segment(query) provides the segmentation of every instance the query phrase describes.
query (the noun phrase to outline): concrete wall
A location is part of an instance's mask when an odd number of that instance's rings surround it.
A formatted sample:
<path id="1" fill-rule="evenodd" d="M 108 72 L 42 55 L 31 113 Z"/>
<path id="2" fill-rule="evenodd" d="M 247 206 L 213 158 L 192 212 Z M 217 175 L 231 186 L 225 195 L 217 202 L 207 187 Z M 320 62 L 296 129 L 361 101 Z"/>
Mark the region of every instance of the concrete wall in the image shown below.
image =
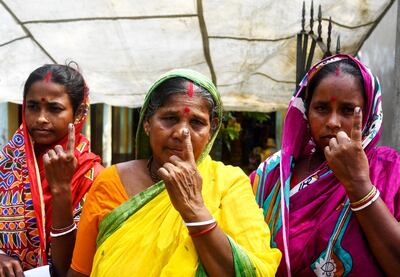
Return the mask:
<path id="1" fill-rule="evenodd" d="M 395 56 L 396 32 L 398 0 L 396 0 L 384 17 L 367 40 L 365 42 L 358 54 L 360 58 L 378 77 L 380 81 L 382 89 L 382 97 L 384 117 L 383 124 L 383 130 L 380 144 L 395 147 L 394 145 L 390 145 L 392 132 L 391 127 L 394 120 L 400 120 L 394 118 L 394 109 L 399 107 L 394 107 L 393 100 L 396 94 L 395 77 Z"/>

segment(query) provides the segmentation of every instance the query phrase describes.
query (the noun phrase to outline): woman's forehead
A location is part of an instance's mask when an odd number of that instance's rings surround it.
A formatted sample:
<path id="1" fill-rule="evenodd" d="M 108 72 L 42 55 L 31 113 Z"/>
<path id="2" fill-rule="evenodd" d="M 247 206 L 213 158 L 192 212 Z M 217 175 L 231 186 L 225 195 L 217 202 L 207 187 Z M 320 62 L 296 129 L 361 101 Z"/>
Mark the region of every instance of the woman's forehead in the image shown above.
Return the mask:
<path id="1" fill-rule="evenodd" d="M 207 109 L 208 111 L 208 106 L 209 106 L 207 101 L 201 94 L 195 93 L 193 95 L 189 95 L 185 93 L 175 93 L 170 95 L 169 95 L 161 107 L 172 109 L 183 109 L 193 107 L 203 107 Z"/>
<path id="2" fill-rule="evenodd" d="M 37 81 L 33 83 L 30 87 L 27 92 L 26 99 L 61 99 L 68 98 L 68 94 L 65 87 L 63 85 L 49 81 L 41 80 L 42 81 Z"/>
<path id="3" fill-rule="evenodd" d="M 332 94 L 345 91 L 345 92 L 356 91 L 362 95 L 363 88 L 358 78 L 352 75 L 347 73 L 343 73 L 338 75 L 334 73 L 326 76 L 321 80 L 315 89 L 313 96 L 320 91 L 326 91 Z"/>

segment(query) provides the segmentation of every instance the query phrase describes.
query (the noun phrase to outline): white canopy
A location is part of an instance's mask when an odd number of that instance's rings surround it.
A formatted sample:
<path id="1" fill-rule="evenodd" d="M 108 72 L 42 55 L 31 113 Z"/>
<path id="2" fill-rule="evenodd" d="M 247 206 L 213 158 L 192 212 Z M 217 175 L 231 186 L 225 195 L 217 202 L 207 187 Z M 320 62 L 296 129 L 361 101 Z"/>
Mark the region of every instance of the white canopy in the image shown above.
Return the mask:
<path id="1" fill-rule="evenodd" d="M 79 64 L 90 88 L 92 103 L 101 102 L 116 106 L 139 107 L 150 84 L 161 74 L 173 68 L 192 68 L 214 78 L 221 93 L 226 110 L 255 111 L 270 111 L 286 107 L 295 86 L 296 36 L 301 27 L 302 1 L 244 0 L 75 0 L 68 1 L 56 0 L 3 0 L 0 5 L 0 102 L 7 101 L 21 103 L 23 84 L 32 70 L 46 63 L 65 63 L 72 59 Z M 342 51 L 355 54 L 366 38 L 394 0 L 322 0 L 313 4 L 322 4 L 323 32 L 326 39 L 327 19 L 333 17 L 332 42 L 340 34 Z M 306 0 L 306 27 L 309 23 L 309 8 L 312 1 Z M 317 52 L 316 58 L 321 58 L 321 52 Z"/>

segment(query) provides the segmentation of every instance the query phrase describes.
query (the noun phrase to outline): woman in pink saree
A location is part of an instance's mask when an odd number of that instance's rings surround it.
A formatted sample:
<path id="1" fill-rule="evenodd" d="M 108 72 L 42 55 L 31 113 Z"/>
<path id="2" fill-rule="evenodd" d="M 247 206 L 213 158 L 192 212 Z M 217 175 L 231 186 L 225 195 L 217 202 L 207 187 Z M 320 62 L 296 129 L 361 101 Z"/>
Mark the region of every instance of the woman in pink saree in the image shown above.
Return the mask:
<path id="1" fill-rule="evenodd" d="M 394 150 L 387 147 L 377 147 L 381 131 L 382 118 L 381 89 L 377 78 L 359 61 L 351 56 L 339 54 L 324 60 L 312 67 L 301 82 L 300 87 L 290 102 L 284 126 L 281 150 L 268 158 L 250 175 L 258 204 L 263 208 L 265 219 L 271 230 L 272 246 L 277 246 L 284 254 L 277 276 L 378 276 L 398 274 L 400 266 L 400 155 Z"/>

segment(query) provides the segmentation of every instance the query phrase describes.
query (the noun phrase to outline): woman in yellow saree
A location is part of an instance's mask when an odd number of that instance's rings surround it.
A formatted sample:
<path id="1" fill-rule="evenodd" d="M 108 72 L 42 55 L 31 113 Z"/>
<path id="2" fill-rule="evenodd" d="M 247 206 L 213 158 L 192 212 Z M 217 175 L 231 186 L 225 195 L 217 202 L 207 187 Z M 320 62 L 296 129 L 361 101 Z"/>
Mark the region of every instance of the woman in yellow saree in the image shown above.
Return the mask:
<path id="1" fill-rule="evenodd" d="M 260 276 L 274 276 L 281 257 L 280 251 L 270 248 L 270 234 L 261 211 L 255 202 L 249 180 L 241 169 L 213 161 L 208 154 L 220 128 L 222 116 L 222 107 L 219 94 L 212 82 L 198 72 L 180 69 L 167 72 L 155 82 L 147 94 L 141 111 L 136 140 L 136 160 L 112 166 L 104 171 L 96 180 L 88 196 L 79 226 L 70 275 L 75 276 Z"/>

